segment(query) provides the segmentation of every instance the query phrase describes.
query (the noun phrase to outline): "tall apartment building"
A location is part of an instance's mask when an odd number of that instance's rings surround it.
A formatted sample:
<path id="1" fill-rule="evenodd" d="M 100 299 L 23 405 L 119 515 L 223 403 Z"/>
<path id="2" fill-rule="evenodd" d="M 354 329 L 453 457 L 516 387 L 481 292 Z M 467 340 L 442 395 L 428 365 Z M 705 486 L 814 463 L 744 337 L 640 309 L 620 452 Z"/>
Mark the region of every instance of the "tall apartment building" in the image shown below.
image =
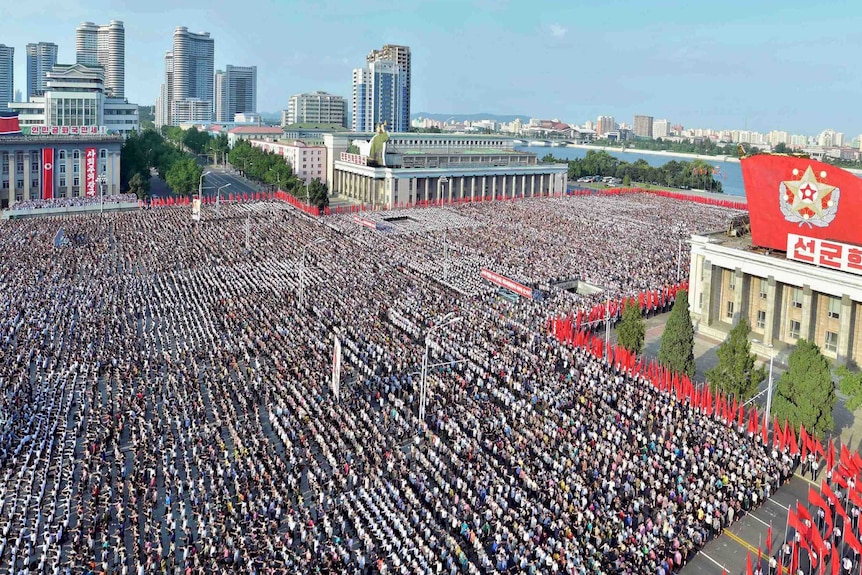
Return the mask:
<path id="1" fill-rule="evenodd" d="M 653 138 L 667 138 L 670 134 L 670 127 L 669 120 L 665 119 L 659 119 L 653 121 L 652 130 Z"/>
<path id="2" fill-rule="evenodd" d="M 13 101 L 14 91 L 14 48 L 0 44 L 0 110 L 6 110 L 9 103 Z"/>
<path id="3" fill-rule="evenodd" d="M 76 28 L 76 62 L 90 66 L 99 65 L 103 67 L 105 72 L 105 91 L 107 95 L 117 98 L 125 98 L 125 34 L 123 21 L 112 20 L 108 25 L 98 25 L 91 22 L 84 22 Z"/>
<path id="4" fill-rule="evenodd" d="M 257 66 L 239 66 L 227 65 L 224 71 L 216 71 L 214 78 L 214 95 L 215 99 L 214 106 L 215 113 L 213 118 L 218 122 L 233 122 L 237 114 L 256 112 L 257 94 Z"/>
<path id="5" fill-rule="evenodd" d="M 639 115 L 635 115 L 633 122 L 633 132 L 636 137 L 651 138 L 653 137 L 653 128 L 654 118 L 651 116 Z"/>
<path id="6" fill-rule="evenodd" d="M 199 33 L 190 33 L 186 27 L 176 27 L 173 37 L 173 50 L 165 53 L 165 79 L 156 102 L 156 125 L 176 125 L 189 122 L 204 123 L 212 121 L 215 104 L 214 89 L 215 80 L 214 67 L 214 41 L 207 32 Z"/>
<path id="7" fill-rule="evenodd" d="M 601 136 L 616 129 L 616 124 L 615 120 L 613 116 L 599 116 L 597 120 L 596 131 L 597 135 Z"/>
<path id="8" fill-rule="evenodd" d="M 366 68 L 354 69 L 353 74 L 353 109 L 352 130 L 357 131 L 373 132 L 378 125 L 385 123 L 387 131 L 406 132 L 409 128 L 409 105 L 406 101 L 408 96 L 407 83 L 407 75 L 396 61 L 388 60 L 376 60 L 369 63 Z"/>
<path id="9" fill-rule="evenodd" d="M 370 64 L 373 62 L 385 60 L 394 62 L 399 65 L 405 77 L 406 94 L 403 98 L 402 104 L 404 108 L 403 114 L 407 117 L 408 126 L 410 118 L 411 88 L 411 55 L 410 48 L 406 46 L 388 44 L 383 46 L 381 50 L 373 50 L 366 56 L 366 63 Z"/>
<path id="10" fill-rule="evenodd" d="M 347 105 L 344 98 L 321 91 L 310 93 L 297 94 L 291 97 L 285 120 L 285 125 L 299 124 L 300 123 L 337 125 L 346 127 L 347 113 Z"/>
<path id="11" fill-rule="evenodd" d="M 26 44 L 27 99 L 36 96 L 42 95 L 46 88 L 46 81 L 47 73 L 52 70 L 57 63 L 58 55 L 58 45 L 48 42 L 39 42 Z"/>

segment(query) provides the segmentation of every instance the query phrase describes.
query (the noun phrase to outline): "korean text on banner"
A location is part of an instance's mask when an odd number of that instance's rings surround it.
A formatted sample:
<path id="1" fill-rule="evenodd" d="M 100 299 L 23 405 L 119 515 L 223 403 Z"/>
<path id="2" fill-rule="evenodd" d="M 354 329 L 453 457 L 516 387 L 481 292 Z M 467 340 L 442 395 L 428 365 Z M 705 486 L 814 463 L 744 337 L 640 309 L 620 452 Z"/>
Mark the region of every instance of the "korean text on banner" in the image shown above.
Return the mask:
<path id="1" fill-rule="evenodd" d="M 97 193 L 96 158 L 96 148 L 85 148 L 85 193 L 87 197 L 95 197 Z"/>

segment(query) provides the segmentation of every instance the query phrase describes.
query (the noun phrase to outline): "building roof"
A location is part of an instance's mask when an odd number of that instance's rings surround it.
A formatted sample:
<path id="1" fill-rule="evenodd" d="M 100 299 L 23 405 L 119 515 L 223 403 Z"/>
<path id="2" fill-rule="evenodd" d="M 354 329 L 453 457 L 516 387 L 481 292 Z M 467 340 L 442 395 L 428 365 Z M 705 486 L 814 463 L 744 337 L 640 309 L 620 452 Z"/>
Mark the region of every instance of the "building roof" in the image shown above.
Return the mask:
<path id="1" fill-rule="evenodd" d="M 229 130 L 229 133 L 238 134 L 274 134 L 281 135 L 284 131 L 281 127 L 263 126 L 239 126 Z"/>

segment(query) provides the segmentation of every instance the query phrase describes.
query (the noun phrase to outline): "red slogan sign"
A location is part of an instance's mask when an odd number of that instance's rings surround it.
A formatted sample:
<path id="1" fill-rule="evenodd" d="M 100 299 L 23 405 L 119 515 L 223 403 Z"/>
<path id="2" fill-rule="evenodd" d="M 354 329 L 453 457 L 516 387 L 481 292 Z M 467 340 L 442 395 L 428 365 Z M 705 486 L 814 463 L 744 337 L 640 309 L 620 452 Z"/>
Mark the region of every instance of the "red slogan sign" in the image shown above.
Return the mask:
<path id="1" fill-rule="evenodd" d="M 54 183 L 54 148 L 42 148 L 42 199 L 53 199 Z"/>
<path id="2" fill-rule="evenodd" d="M 85 191 L 87 197 L 95 197 L 97 193 L 96 156 L 97 158 L 96 148 L 85 148 Z"/>
<path id="3" fill-rule="evenodd" d="M 494 284 L 509 290 L 523 297 L 533 299 L 533 293 L 532 289 L 514 281 L 506 277 L 486 269 L 482 269 L 480 274 L 480 276 Z"/>

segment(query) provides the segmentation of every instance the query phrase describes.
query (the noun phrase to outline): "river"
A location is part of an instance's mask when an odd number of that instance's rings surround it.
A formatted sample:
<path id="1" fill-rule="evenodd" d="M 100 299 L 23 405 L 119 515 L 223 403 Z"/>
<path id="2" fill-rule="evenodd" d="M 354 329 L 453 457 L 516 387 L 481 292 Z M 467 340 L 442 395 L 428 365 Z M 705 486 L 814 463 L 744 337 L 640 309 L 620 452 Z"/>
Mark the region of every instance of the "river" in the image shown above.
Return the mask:
<path id="1" fill-rule="evenodd" d="M 719 169 L 715 178 L 721 182 L 724 193 L 728 195 L 745 197 L 744 186 L 740 163 L 723 161 L 717 157 L 713 159 L 703 160 Z M 636 151 L 629 151 L 623 152 L 607 149 L 608 153 L 622 160 L 632 163 L 639 159 L 643 159 L 652 166 L 661 166 L 672 160 L 691 162 L 693 158 L 668 154 L 660 154 L 640 153 Z M 515 150 L 533 152 L 540 158 L 549 153 L 557 158 L 567 160 L 584 158 L 589 150 L 584 148 L 540 147 L 516 146 Z"/>

